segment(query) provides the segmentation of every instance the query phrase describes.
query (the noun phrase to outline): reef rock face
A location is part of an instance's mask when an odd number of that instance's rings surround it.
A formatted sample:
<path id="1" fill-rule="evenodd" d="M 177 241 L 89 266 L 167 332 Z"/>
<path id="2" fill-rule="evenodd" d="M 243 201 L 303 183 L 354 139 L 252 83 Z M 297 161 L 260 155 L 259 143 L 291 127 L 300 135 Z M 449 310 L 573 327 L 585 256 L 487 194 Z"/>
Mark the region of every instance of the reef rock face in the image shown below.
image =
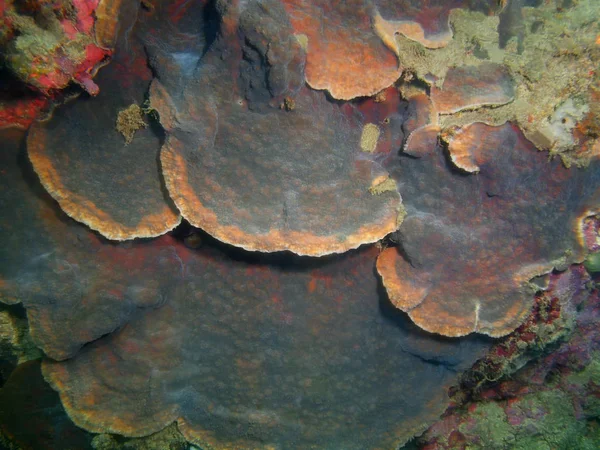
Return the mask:
<path id="1" fill-rule="evenodd" d="M 0 389 L 0 445 L 4 448 L 62 450 L 91 450 L 92 435 L 73 424 L 62 408 L 57 394 L 45 381 L 40 370 L 41 360 L 35 360 L 20 364 L 12 373 L 8 380 Z"/>
<path id="2" fill-rule="evenodd" d="M 91 79 L 103 59 L 110 54 L 117 17 L 101 13 L 111 4 L 117 12 L 121 2 L 113 0 L 62 0 L 54 2 L 27 2 L 10 0 L 1 6 L 0 15 L 3 19 L 0 28 L 0 43 L 6 50 L 3 56 L 8 67 L 19 79 L 43 92 L 66 87 L 71 80 L 78 82 L 93 94 L 97 93 L 97 88 Z M 94 13 L 98 7 L 98 15 Z"/>
<path id="3" fill-rule="evenodd" d="M 7 0 L 0 5 L 0 43 L 3 65 L 0 75 L 0 128 L 14 127 L 25 128 L 51 110 L 52 104 L 61 97 L 60 92 L 74 82 L 91 95 L 98 95 L 99 89 L 93 80 L 98 69 L 107 63 L 113 49 L 116 38 L 121 0 L 79 0 L 35 1 Z"/>

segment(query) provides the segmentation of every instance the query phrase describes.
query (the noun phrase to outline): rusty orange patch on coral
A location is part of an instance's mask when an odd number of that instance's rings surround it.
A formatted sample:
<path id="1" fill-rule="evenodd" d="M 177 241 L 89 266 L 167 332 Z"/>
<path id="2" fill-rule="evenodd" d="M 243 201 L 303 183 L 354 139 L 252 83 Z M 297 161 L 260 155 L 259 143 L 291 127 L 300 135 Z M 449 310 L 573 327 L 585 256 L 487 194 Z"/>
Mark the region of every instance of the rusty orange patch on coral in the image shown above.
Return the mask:
<path id="1" fill-rule="evenodd" d="M 361 0 L 331 3 L 325 0 L 312 1 L 302 0 L 284 0 L 284 4 L 291 18 L 292 26 L 296 32 L 307 37 L 307 54 L 306 77 L 308 84 L 315 89 L 327 89 L 335 99 L 347 100 L 362 96 L 371 96 L 388 87 L 398 79 L 401 73 L 401 69 L 395 53 L 388 48 L 374 32 L 372 22 L 373 6 Z"/>

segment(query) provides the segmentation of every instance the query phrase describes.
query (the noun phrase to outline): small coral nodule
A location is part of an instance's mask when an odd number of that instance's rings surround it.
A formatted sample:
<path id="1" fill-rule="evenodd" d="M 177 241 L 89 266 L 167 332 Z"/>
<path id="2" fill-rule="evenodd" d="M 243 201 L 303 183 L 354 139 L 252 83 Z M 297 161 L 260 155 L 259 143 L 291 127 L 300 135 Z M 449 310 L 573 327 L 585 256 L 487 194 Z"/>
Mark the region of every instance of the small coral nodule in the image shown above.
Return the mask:
<path id="1" fill-rule="evenodd" d="M 371 123 L 367 123 L 364 127 L 361 135 L 360 142 L 360 146 L 362 150 L 367 153 L 373 153 L 376 149 L 377 145 L 380 135 L 381 131 L 377 125 Z"/>
<path id="2" fill-rule="evenodd" d="M 117 118 L 116 125 L 116 130 L 124 136 L 125 140 L 125 145 L 131 143 L 136 132 L 141 129 L 146 127 L 147 123 L 144 121 L 142 108 L 136 104 L 132 104 L 128 107 L 120 111 Z"/>

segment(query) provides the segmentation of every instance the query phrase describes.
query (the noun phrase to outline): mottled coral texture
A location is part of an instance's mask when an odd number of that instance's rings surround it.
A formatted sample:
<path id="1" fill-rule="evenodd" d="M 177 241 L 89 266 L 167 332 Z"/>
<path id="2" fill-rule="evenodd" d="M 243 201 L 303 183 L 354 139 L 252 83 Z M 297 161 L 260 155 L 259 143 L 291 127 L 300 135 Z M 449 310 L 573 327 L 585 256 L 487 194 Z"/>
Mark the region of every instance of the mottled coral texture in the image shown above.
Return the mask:
<path id="1" fill-rule="evenodd" d="M 26 310 L 31 338 L 46 354 L 41 369 L 75 424 L 100 436 L 74 432 L 81 445 L 102 448 L 119 441 L 110 432 L 136 438 L 167 430 L 152 439 L 181 448 L 186 440 L 208 449 L 396 449 L 432 424 L 451 405 L 442 425 L 422 437 L 424 445 L 503 447 L 524 438 L 519 426 L 545 433 L 558 446 L 572 438 L 553 434 L 552 427 L 565 417 L 579 430 L 576 419 L 598 416 L 595 355 L 597 296 L 580 262 L 594 268 L 600 205 L 600 163 L 595 152 L 597 111 L 589 105 L 591 87 L 569 103 L 561 97 L 550 112 L 525 118 L 528 69 L 519 65 L 519 45 L 527 47 L 532 31 L 518 32 L 529 11 L 520 2 L 472 1 L 354 0 L 347 2 L 287 0 L 153 1 L 76 1 L 67 21 L 57 19 L 58 1 L 40 11 L 61 25 L 44 31 L 48 73 L 55 69 L 56 45 L 76 60 L 85 41 L 113 57 L 92 83 L 96 65 L 61 74 L 89 92 L 57 109 L 50 120 L 34 124 L 27 133 L 3 130 L 0 162 L 0 301 Z M 544 121 L 559 124 L 564 149 L 572 142 L 586 143 L 575 164 L 552 158 L 559 147 L 537 147 L 530 134 Z M 528 364 L 539 349 L 559 345 L 571 335 L 572 341 L 527 373 L 531 384 L 489 383 Z M 42 104 L 21 104 L 0 110 L 0 119 L 25 127 Z M 28 401 L 21 388 L 23 374 L 40 370 L 32 364 L 17 369 L 0 398 Z M 4 409 L 5 433 L 21 439 L 14 417 L 27 417 L 27 408 Z M 39 417 L 71 428 L 61 409 Z M 491 338 L 510 335 L 460 378 L 491 346 Z M 35 44 L 26 32 L 7 40 Z M 561 413 L 559 405 L 571 398 L 576 406 Z M 482 402 L 458 413 L 461 404 L 476 399 Z M 61 433 L 47 433 L 51 449 Z M 540 387 L 543 383 L 564 389 L 560 392 Z M 10 53 L 10 62 L 28 56 Z M 576 354 L 575 367 L 565 357 Z M 69 35 L 73 48 L 61 42 Z M 556 367 L 561 379 L 550 379 Z"/>

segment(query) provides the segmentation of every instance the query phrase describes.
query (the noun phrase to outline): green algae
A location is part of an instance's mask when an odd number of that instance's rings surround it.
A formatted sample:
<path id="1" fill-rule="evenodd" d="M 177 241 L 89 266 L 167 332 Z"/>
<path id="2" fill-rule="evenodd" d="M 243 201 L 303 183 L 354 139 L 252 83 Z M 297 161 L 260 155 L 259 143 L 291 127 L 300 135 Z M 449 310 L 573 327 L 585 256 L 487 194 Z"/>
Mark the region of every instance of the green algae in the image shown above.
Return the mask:
<path id="1" fill-rule="evenodd" d="M 470 445 L 466 448 L 474 449 L 502 450 L 515 443 L 515 439 L 513 427 L 508 423 L 506 415 L 503 409 L 496 403 L 491 402 L 480 404 L 471 419 L 475 421 L 475 425 L 471 427 L 467 427 L 468 424 L 463 424 L 459 427 L 459 431 L 466 435 L 474 435 L 479 437 L 480 442 L 477 446 Z"/>
<path id="2" fill-rule="evenodd" d="M 580 372 L 569 375 L 567 378 L 568 383 L 578 386 L 588 386 L 592 385 L 596 386 L 600 385 L 600 356 L 598 353 L 594 353 L 592 359 L 585 369 Z M 583 411 L 587 418 L 600 418 L 600 398 L 590 395 L 585 400 L 583 404 Z"/>
<path id="3" fill-rule="evenodd" d="M 571 398 L 564 391 L 556 390 L 541 392 L 525 397 L 516 407 L 527 412 L 528 416 L 518 428 L 516 435 L 518 442 L 516 450 L 535 448 L 534 444 L 540 449 L 567 448 L 572 443 L 577 441 L 579 436 L 583 435 L 585 431 L 585 422 L 578 421 L 571 406 Z"/>
<path id="4" fill-rule="evenodd" d="M 596 253 L 591 253 L 586 259 L 584 262 L 584 265 L 587 271 L 593 273 L 600 272 L 600 252 L 594 252 Z"/>
<path id="5" fill-rule="evenodd" d="M 523 420 L 517 425 L 512 425 L 503 409 L 499 404 L 492 402 L 480 404 L 469 421 L 460 425 L 458 430 L 468 437 L 470 442 L 477 442 L 477 444 L 470 443 L 466 448 L 470 450 L 501 450 L 509 448 L 515 450 L 595 449 L 600 447 L 600 438 L 597 434 L 588 432 L 589 425 L 586 421 L 578 420 L 572 407 L 572 400 L 568 394 L 556 388 L 550 391 L 544 391 L 529 395 L 510 406 Z"/>
<path id="6" fill-rule="evenodd" d="M 550 389 L 532 393 L 510 402 L 486 402 L 478 404 L 476 410 L 458 427 L 460 432 L 464 434 L 469 443 L 466 448 L 472 450 L 499 450 L 509 448 L 515 450 L 600 449 L 600 434 L 597 420 L 600 416 L 600 400 L 592 395 L 585 395 L 587 387 L 600 384 L 600 355 L 595 353 L 589 363 L 583 370 L 569 374 L 546 387 Z M 582 400 L 584 418 L 578 417 L 575 412 L 574 401 Z"/>

